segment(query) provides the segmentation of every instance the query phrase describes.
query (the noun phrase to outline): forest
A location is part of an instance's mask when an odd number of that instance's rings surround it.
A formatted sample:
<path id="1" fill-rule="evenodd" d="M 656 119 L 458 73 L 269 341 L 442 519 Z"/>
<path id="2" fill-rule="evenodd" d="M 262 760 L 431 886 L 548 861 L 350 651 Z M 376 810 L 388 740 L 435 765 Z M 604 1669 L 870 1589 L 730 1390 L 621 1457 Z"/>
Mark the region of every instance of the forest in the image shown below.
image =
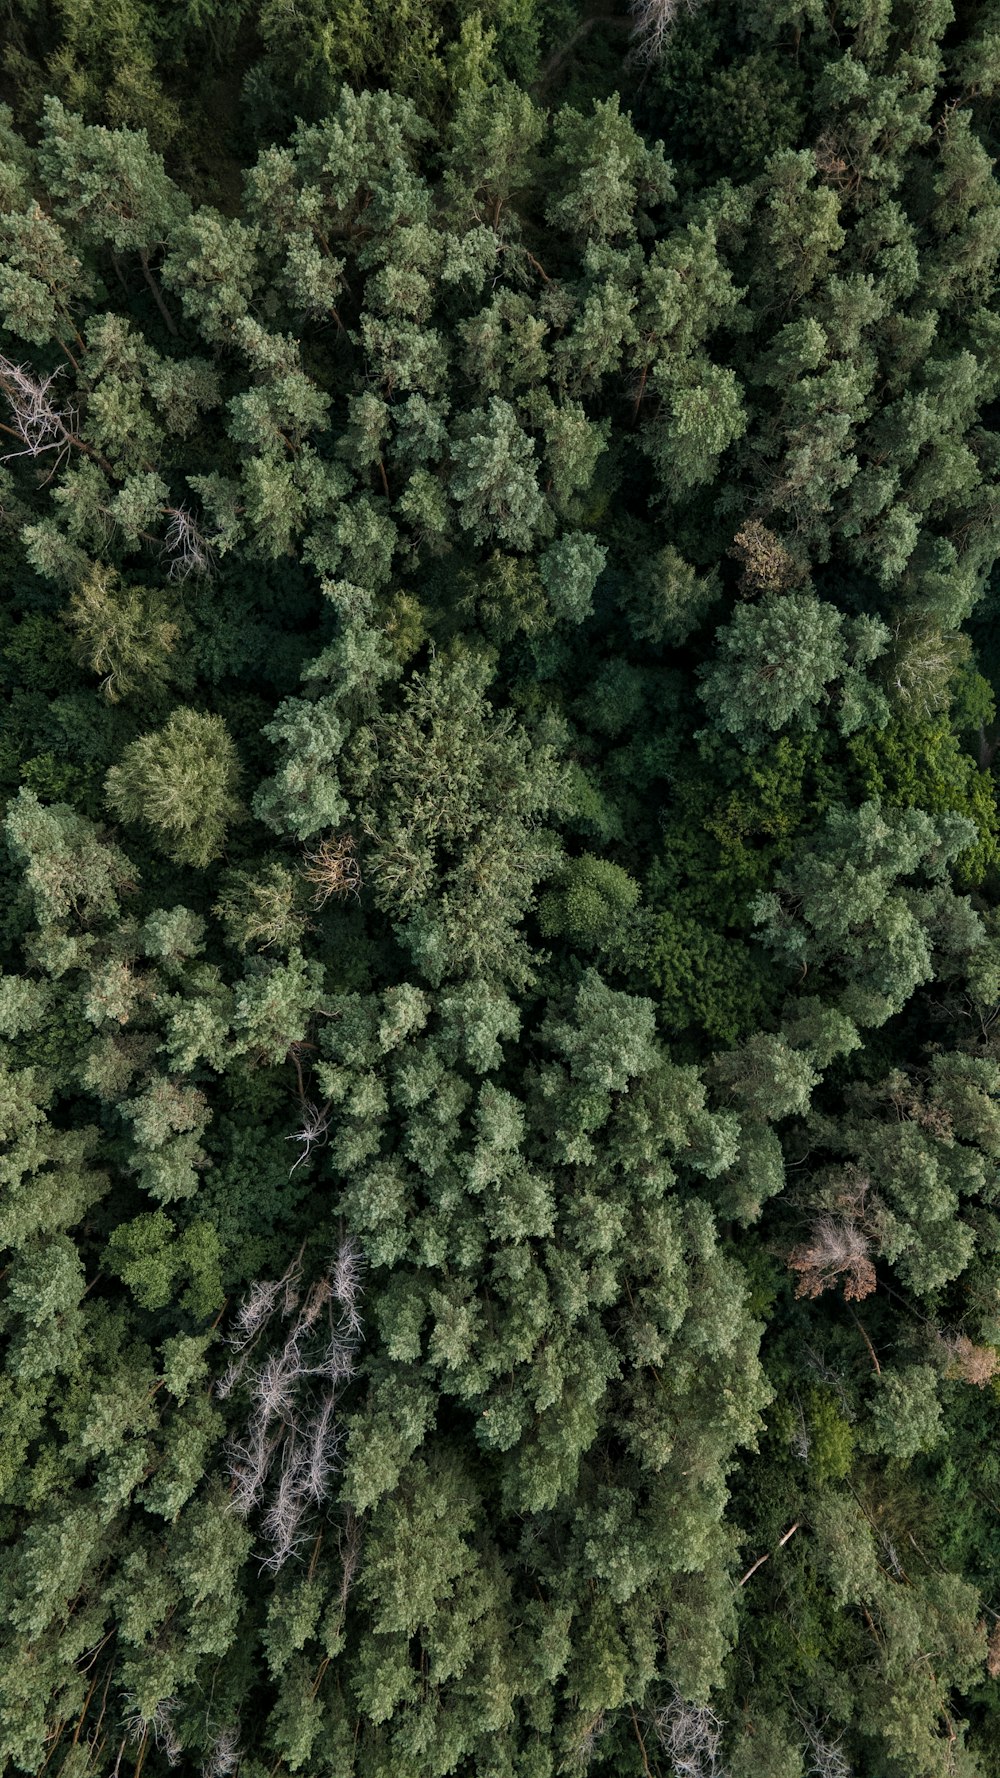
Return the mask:
<path id="1" fill-rule="evenodd" d="M 0 22 L 0 1770 L 60 1778 L 1000 1778 L 1000 182 L 999 0 L 540 0 L 7 0 Z"/>

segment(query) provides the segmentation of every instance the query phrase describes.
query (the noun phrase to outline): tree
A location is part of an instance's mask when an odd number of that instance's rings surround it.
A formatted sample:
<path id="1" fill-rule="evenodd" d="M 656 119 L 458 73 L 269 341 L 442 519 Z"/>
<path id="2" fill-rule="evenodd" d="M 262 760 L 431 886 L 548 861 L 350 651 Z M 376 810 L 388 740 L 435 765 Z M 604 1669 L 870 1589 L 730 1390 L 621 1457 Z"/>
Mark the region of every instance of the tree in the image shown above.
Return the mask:
<path id="1" fill-rule="evenodd" d="M 339 757 L 345 741 L 345 728 L 336 699 L 325 697 L 312 702 L 301 699 L 284 700 L 264 732 L 269 740 L 284 747 L 287 758 L 277 774 L 258 791 L 254 801 L 254 813 L 270 827 L 305 841 L 324 828 L 341 824 L 348 812 L 338 777 Z"/>
<path id="2" fill-rule="evenodd" d="M 141 823 L 151 828 L 163 850 L 175 861 L 203 869 L 222 853 L 228 828 L 242 812 L 235 792 L 241 775 L 236 750 L 222 717 L 182 707 L 176 708 L 161 729 L 149 732 L 131 744 L 108 774 L 105 789 L 110 807 L 127 824 Z"/>
<path id="3" fill-rule="evenodd" d="M 547 221 L 584 241 L 600 243 L 632 239 L 648 226 L 648 211 L 666 203 L 673 194 L 670 172 L 663 157 L 662 143 L 649 147 L 635 130 L 629 116 L 621 114 L 617 95 L 607 101 L 596 101 L 589 116 L 565 106 L 557 115 L 554 123 L 553 189 L 546 208 Z"/>
<path id="4" fill-rule="evenodd" d="M 90 127 L 64 108 L 58 99 L 49 98 L 43 109 L 43 131 L 39 149 L 39 163 L 51 193 L 93 242 L 110 241 L 119 251 L 134 250 L 149 252 L 163 241 L 172 223 L 186 212 L 187 202 L 166 175 L 161 157 L 151 150 L 144 132 Z"/>
<path id="5" fill-rule="evenodd" d="M 310 924 L 306 903 L 307 886 L 303 879 L 280 861 L 274 859 L 258 871 L 237 870 L 224 877 L 219 900 L 212 910 L 222 922 L 229 942 L 241 951 L 291 948 L 299 944 Z"/>
<path id="6" fill-rule="evenodd" d="M 562 865 L 554 880 L 554 886 L 542 896 L 539 910 L 542 927 L 547 936 L 565 934 L 583 946 L 600 945 L 622 935 L 639 900 L 639 887 L 619 865 L 592 855 L 584 855 Z"/>
<path id="7" fill-rule="evenodd" d="M 109 130 L 85 125 L 56 99 L 51 96 L 45 100 L 39 163 L 50 191 L 63 215 L 73 215 L 74 226 L 89 244 L 138 253 L 144 277 L 167 331 L 177 332 L 150 267 L 150 255 L 164 243 L 172 227 L 182 220 L 189 206 L 186 199 L 165 173 L 162 158 L 150 149 L 145 131 Z"/>
<path id="8" fill-rule="evenodd" d="M 606 560 L 607 551 L 591 537 L 581 533 L 565 533 L 541 555 L 539 571 L 549 597 L 550 604 L 555 616 L 572 622 L 580 622 L 590 615 L 592 595 Z"/>
<path id="9" fill-rule="evenodd" d="M 790 870 L 778 873 L 776 890 L 758 898 L 754 912 L 766 944 L 778 960 L 828 972 L 841 983 L 836 1003 L 857 1024 L 880 1024 L 900 1009 L 919 984 L 932 978 L 935 945 L 957 960 L 966 956 L 982 941 L 982 926 L 968 901 L 956 896 L 944 880 L 949 862 L 973 838 L 972 824 L 955 815 L 936 821 L 919 810 L 889 811 L 870 801 L 854 811 L 839 804 L 828 812 L 825 827 Z M 923 889 L 904 881 L 921 872 L 931 886 Z"/>
<path id="10" fill-rule="evenodd" d="M 154 696 L 170 682 L 174 665 L 171 659 L 180 635 L 179 611 L 169 592 L 159 588 L 121 587 L 117 572 L 97 563 L 71 598 L 66 618 L 73 631 L 83 660 L 101 679 L 101 688 L 112 703 L 140 691 Z"/>
<path id="11" fill-rule="evenodd" d="M 8 812 L 4 829 L 13 858 L 23 867 L 39 924 L 72 923 L 83 925 L 113 917 L 120 912 L 120 896 L 135 885 L 135 871 L 123 852 L 105 841 L 97 827 L 66 805 L 43 806 L 31 790 L 22 790 Z"/>
<path id="12" fill-rule="evenodd" d="M 451 486 L 457 502 L 460 522 L 480 543 L 494 537 L 516 548 L 528 549 L 544 523 L 545 505 L 537 483 L 534 440 L 525 435 L 510 404 L 493 396 L 487 408 L 472 411 L 454 444 Z"/>
<path id="13" fill-rule="evenodd" d="M 3 266 L 0 272 L 0 299 L 5 327 L 17 337 L 39 347 L 72 331 L 71 315 L 75 304 L 93 291 L 91 280 L 80 257 L 74 252 L 64 231 L 35 195 L 35 161 L 11 125 L 10 111 L 0 112 L 3 196 L 0 200 L 0 236 L 3 242 Z"/>
<path id="14" fill-rule="evenodd" d="M 839 725 L 846 734 L 866 723 L 873 724 L 888 713 L 884 698 L 877 688 L 865 683 L 863 670 L 888 646 L 889 632 L 871 619 L 843 620 L 839 612 L 810 593 L 767 593 L 759 604 L 738 606 L 729 625 L 717 635 L 717 657 L 704 674 L 700 693 L 721 727 L 739 736 L 746 746 L 760 745 L 766 733 L 796 722 L 814 728 L 820 707 L 830 700 L 833 683 L 841 682 Z"/>
<path id="15" fill-rule="evenodd" d="M 526 946 L 517 929 L 531 902 L 534 887 L 554 861 L 557 849 L 540 822 L 565 794 L 555 749 L 544 741 L 535 745 L 509 712 L 495 710 L 486 695 L 492 675 L 487 659 L 465 650 L 451 661 L 435 658 L 426 674 L 411 681 L 402 710 L 360 729 L 354 743 L 348 781 L 367 839 L 361 864 L 377 904 L 387 912 L 425 978 L 434 983 L 470 973 L 524 981 L 530 972 Z"/>

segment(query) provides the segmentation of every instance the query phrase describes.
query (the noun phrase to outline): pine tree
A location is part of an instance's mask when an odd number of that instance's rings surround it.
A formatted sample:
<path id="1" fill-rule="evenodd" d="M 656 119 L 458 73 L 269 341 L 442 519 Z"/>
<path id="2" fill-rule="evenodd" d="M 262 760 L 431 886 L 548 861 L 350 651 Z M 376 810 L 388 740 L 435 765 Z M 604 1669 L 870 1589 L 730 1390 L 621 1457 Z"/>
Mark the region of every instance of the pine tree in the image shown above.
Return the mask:
<path id="1" fill-rule="evenodd" d="M 235 792 L 241 775 L 235 748 L 222 718 L 180 706 L 173 711 L 165 725 L 133 742 L 108 774 L 106 788 L 109 805 L 126 824 L 142 823 L 152 828 L 164 850 L 177 862 L 204 868 L 222 853 L 229 825 L 241 814 Z"/>

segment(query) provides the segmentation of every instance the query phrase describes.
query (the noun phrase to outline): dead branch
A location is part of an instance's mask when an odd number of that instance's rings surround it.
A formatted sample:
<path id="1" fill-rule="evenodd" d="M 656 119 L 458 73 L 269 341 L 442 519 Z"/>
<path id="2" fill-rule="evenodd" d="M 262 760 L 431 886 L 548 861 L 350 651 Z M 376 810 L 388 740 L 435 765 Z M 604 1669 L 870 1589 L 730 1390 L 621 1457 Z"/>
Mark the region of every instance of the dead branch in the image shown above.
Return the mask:
<path id="1" fill-rule="evenodd" d="M 298 1128 L 286 1136 L 285 1140 L 299 1143 L 302 1151 L 290 1170 L 289 1177 L 308 1159 L 314 1148 L 324 1145 L 328 1134 L 331 1109 L 329 1104 L 318 1106 L 310 1100 L 302 1100 L 302 1114 Z"/>
<path id="2" fill-rule="evenodd" d="M 241 1757 L 238 1726 L 230 1725 L 220 1730 L 214 1740 L 208 1756 L 202 1767 L 202 1778 L 228 1778 L 237 1771 Z"/>
<path id="3" fill-rule="evenodd" d="M 654 1715 L 654 1727 L 677 1778 L 721 1778 L 719 1759 L 724 1724 L 711 1707 L 688 1703 L 678 1692 L 669 1704 Z"/>
<path id="4" fill-rule="evenodd" d="M 775 1553 L 785 1545 L 801 1526 L 801 1521 L 796 1521 L 780 1539 L 773 1552 L 767 1552 L 754 1563 L 741 1578 L 738 1585 L 741 1589 L 749 1580 L 771 1557 Z"/>
<path id="5" fill-rule="evenodd" d="M 839 1283 L 847 1300 L 862 1300 L 876 1288 L 875 1266 L 870 1259 L 870 1239 L 852 1216 L 823 1214 L 815 1222 L 810 1239 L 794 1248 L 788 1258 L 788 1266 L 799 1274 L 795 1292 L 797 1297 L 815 1298 Z"/>
<path id="6" fill-rule="evenodd" d="M 170 558 L 169 577 L 174 580 L 183 580 L 192 575 L 208 575 L 213 567 L 212 546 L 190 511 L 182 507 L 169 507 L 162 510 L 170 521 L 163 541 L 163 553 Z"/>
<path id="7" fill-rule="evenodd" d="M 345 1235 L 328 1267 L 302 1292 L 302 1250 L 279 1281 L 256 1281 L 236 1316 L 230 1341 L 240 1355 L 216 1389 L 228 1395 L 242 1376 L 254 1349 L 280 1307 L 287 1329 L 282 1345 L 249 1370 L 249 1411 L 244 1436 L 231 1440 L 226 1452 L 231 1488 L 231 1508 L 243 1518 L 262 1508 L 261 1532 L 267 1551 L 262 1564 L 273 1573 L 300 1550 L 309 1532 L 307 1518 L 329 1498 L 332 1478 L 339 1465 L 343 1434 L 337 1419 L 338 1393 L 354 1376 L 361 1335 L 361 1254 L 351 1237 Z"/>
<path id="8" fill-rule="evenodd" d="M 630 9 L 633 22 L 631 60 L 640 66 L 653 66 L 662 59 L 670 31 L 681 10 L 696 11 L 697 0 L 633 0 Z"/>
<path id="9" fill-rule="evenodd" d="M 881 1375 L 881 1367 L 870 1338 L 857 1316 L 852 1310 L 851 1315 L 866 1344 L 876 1374 Z"/>
<path id="10" fill-rule="evenodd" d="M 315 851 L 305 855 L 304 878 L 314 886 L 314 905 L 321 909 L 331 897 L 343 898 L 350 896 L 359 897 L 362 881 L 359 864 L 355 854 L 355 841 L 351 834 L 347 833 L 321 842 Z"/>
<path id="11" fill-rule="evenodd" d="M 21 443 L 23 449 L 6 453 L 0 461 L 7 462 L 24 455 L 35 460 L 51 452 L 55 453 L 54 470 L 69 455 L 75 434 L 75 418 L 68 407 L 59 408 L 51 392 L 62 371 L 58 369 L 41 378 L 34 377 L 28 367 L 17 364 L 0 354 L 0 385 L 9 403 L 13 424 L 13 434 Z"/>

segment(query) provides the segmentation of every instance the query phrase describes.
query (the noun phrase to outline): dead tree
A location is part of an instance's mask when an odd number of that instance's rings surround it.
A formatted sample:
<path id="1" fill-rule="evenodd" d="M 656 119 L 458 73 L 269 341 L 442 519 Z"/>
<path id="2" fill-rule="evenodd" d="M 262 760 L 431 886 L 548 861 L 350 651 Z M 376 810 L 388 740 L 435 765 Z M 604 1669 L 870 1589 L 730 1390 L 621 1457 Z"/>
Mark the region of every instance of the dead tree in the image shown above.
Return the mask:
<path id="1" fill-rule="evenodd" d="M 633 22 L 631 60 L 642 66 L 652 66 L 662 59 L 671 29 L 680 11 L 696 11 L 696 0 L 633 0 L 630 9 Z"/>
<path id="2" fill-rule="evenodd" d="M 215 1389 L 225 1397 L 241 1386 L 247 1395 L 245 1428 L 227 1446 L 232 1509 L 244 1519 L 259 1511 L 264 1567 L 275 1572 L 300 1550 L 307 1535 L 309 1516 L 328 1501 L 341 1458 L 343 1433 L 338 1415 L 340 1395 L 354 1377 L 363 1329 L 361 1312 L 362 1262 L 356 1243 L 345 1235 L 325 1271 L 305 1285 L 301 1250 L 280 1280 L 258 1280 L 237 1312 L 229 1339 L 236 1355 Z M 281 1340 L 264 1350 L 276 1325 L 283 1326 Z"/>

